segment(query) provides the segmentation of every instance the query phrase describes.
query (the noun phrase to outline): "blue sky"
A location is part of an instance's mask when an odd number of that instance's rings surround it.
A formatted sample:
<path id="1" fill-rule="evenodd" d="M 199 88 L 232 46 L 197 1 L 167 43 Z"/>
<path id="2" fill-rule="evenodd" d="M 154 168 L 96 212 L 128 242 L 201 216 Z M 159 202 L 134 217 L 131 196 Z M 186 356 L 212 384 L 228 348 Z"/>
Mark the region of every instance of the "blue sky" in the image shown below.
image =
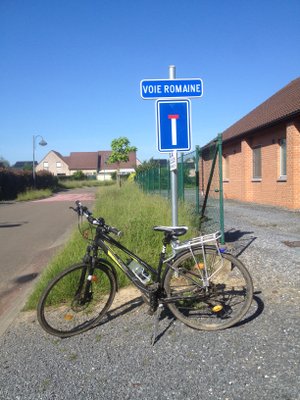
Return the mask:
<path id="1" fill-rule="evenodd" d="M 48 143 L 47 147 L 36 146 L 36 159 L 41 160 L 51 149 L 66 155 L 73 151 L 109 150 L 113 138 L 125 136 L 137 147 L 139 160 L 163 157 L 156 149 L 155 100 L 142 100 L 139 89 L 141 79 L 167 79 L 169 65 L 176 65 L 176 78 L 202 78 L 204 87 L 203 98 L 192 100 L 192 146 L 205 144 L 288 83 L 299 76 L 300 54 L 299 0 L 102 0 L 0 0 L 0 155 L 12 164 L 19 160 L 32 160 L 32 135 L 42 135 Z"/>

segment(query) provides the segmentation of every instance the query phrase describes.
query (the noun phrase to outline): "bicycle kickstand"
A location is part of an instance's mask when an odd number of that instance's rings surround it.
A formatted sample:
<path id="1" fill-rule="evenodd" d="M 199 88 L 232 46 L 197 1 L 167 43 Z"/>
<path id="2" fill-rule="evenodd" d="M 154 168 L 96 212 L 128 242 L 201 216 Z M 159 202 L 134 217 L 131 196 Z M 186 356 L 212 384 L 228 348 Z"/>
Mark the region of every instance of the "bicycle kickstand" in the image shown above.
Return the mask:
<path id="1" fill-rule="evenodd" d="M 157 308 L 156 312 L 155 313 L 153 331 L 151 343 L 153 347 L 156 342 L 156 341 L 158 330 L 158 326 L 162 309 L 164 304 L 160 303 Z"/>

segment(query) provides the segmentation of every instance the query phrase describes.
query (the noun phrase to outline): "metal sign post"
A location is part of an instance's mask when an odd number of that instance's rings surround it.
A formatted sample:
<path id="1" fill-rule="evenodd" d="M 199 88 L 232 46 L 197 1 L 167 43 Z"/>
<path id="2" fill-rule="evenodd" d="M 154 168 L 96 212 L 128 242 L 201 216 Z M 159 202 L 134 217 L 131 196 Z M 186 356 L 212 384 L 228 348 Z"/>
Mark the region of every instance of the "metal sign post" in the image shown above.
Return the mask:
<path id="1" fill-rule="evenodd" d="M 175 158 L 175 162 L 176 168 L 172 168 L 170 172 L 171 176 L 171 194 L 172 214 L 172 225 L 177 227 L 178 223 L 178 195 L 177 197 L 178 187 L 177 166 L 177 153 L 176 149 L 173 153 L 173 158 Z M 176 77 L 176 68 L 174 65 L 170 65 L 169 68 L 169 79 L 173 81 Z"/>

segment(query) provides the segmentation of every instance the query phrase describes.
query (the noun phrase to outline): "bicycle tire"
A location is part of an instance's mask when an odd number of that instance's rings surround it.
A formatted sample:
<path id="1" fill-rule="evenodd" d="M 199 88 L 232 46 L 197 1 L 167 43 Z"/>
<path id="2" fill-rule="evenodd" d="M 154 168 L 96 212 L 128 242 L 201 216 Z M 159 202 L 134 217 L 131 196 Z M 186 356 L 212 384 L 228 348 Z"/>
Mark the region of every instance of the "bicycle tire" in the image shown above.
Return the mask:
<path id="1" fill-rule="evenodd" d="M 203 252 L 201 248 L 193 249 L 193 254 L 189 251 L 181 255 L 167 271 L 164 281 L 164 287 L 167 298 L 166 301 L 167 305 L 176 318 L 194 329 L 211 331 L 229 328 L 241 321 L 249 309 L 253 298 L 253 286 L 252 279 L 248 271 L 241 261 L 235 257 L 227 253 L 218 253 L 214 248 L 205 248 L 207 270 L 209 278 L 209 285 L 206 289 L 203 284 L 204 264 Z"/>
<path id="2" fill-rule="evenodd" d="M 114 276 L 110 269 L 103 265 L 97 265 L 94 270 L 93 276 L 88 280 L 91 282 L 91 288 L 85 301 L 81 300 L 85 285 L 81 282 L 87 282 L 88 278 L 88 270 L 87 265 L 80 263 L 71 266 L 55 277 L 48 285 L 44 291 L 39 301 L 37 309 L 37 314 L 38 320 L 43 329 L 50 334 L 64 338 L 78 334 L 85 331 L 98 324 L 101 319 L 108 310 L 112 303 L 116 292 L 116 281 Z"/>

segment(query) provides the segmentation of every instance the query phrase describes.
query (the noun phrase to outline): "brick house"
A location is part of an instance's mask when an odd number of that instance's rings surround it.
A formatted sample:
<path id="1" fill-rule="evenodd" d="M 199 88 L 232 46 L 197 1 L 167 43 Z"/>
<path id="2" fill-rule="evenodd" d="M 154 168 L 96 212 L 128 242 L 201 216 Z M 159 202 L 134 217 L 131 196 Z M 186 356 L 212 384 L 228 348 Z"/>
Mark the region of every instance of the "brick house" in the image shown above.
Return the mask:
<path id="1" fill-rule="evenodd" d="M 62 156 L 58 151 L 51 150 L 40 162 L 37 166 L 36 171 L 46 170 L 57 176 L 71 176 L 77 171 L 81 171 L 88 176 L 96 176 L 98 180 L 107 180 L 111 179 L 112 174 L 117 171 L 117 164 L 108 164 L 108 159 L 112 151 L 82 152 L 71 152 L 69 156 Z M 120 174 L 125 175 L 135 171 L 136 165 L 137 165 L 136 152 L 131 152 L 129 155 L 129 161 L 127 162 L 120 163 Z"/>
<path id="2" fill-rule="evenodd" d="M 223 141 L 222 155 L 224 199 L 234 199 L 243 201 L 283 207 L 295 210 L 300 209 L 300 77 L 291 82 L 237 122 L 224 131 L 222 135 Z M 207 163 L 205 171 L 209 170 L 210 157 L 207 157 Z M 205 167 L 205 156 L 203 161 Z"/>

